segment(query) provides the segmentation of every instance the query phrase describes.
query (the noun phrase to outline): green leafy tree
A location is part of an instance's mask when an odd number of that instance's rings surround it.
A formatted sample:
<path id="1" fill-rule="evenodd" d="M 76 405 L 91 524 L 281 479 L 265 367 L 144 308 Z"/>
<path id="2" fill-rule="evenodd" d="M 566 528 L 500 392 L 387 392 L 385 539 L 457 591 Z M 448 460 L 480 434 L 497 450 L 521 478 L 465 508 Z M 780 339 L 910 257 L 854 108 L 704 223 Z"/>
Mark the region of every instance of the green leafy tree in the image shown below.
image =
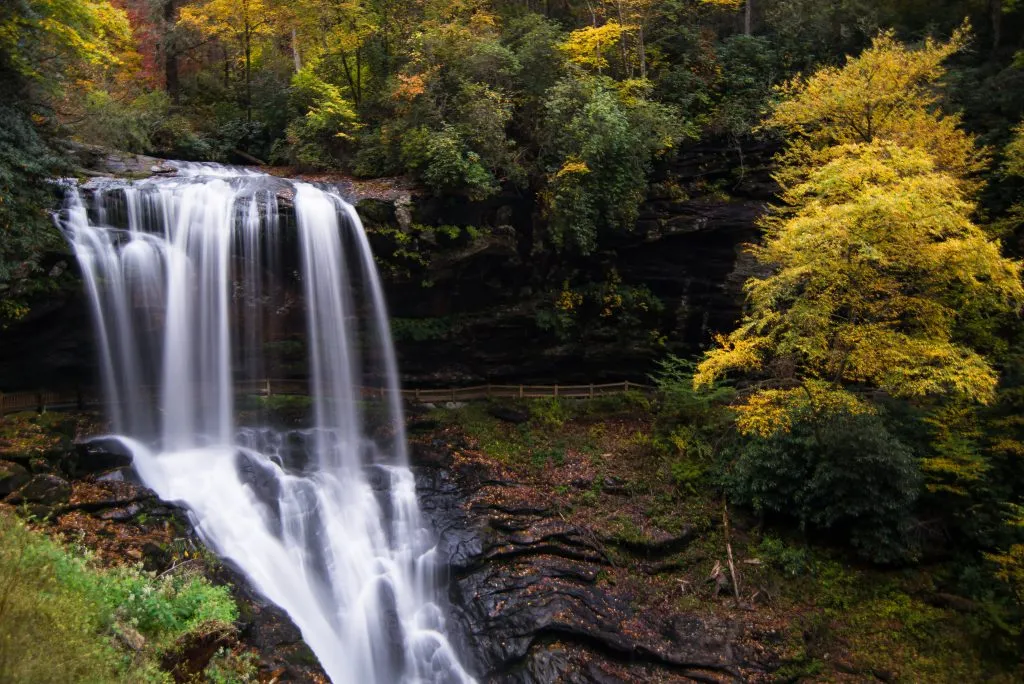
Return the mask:
<path id="1" fill-rule="evenodd" d="M 595 249 L 601 232 L 632 229 L 646 191 L 648 174 L 654 159 L 670 150 L 688 132 L 678 124 L 678 115 L 673 108 L 649 99 L 647 86 L 637 82 L 618 84 L 608 78 L 575 74 L 562 79 L 549 91 L 545 104 L 546 114 L 542 152 L 550 170 L 541 196 L 548 221 L 549 239 L 556 249 L 572 249 L 586 255 Z"/>
<path id="2" fill-rule="evenodd" d="M 917 550 L 910 528 L 921 487 L 921 475 L 912 451 L 890 432 L 879 416 L 865 413 L 852 413 L 840 407 L 826 408 L 804 406 L 794 418 L 795 426 L 789 431 L 749 437 L 737 446 L 725 478 L 726 487 L 733 499 L 763 514 L 781 515 L 796 520 L 804 531 L 828 534 L 829 538 L 848 542 L 861 556 L 878 563 L 904 562 L 913 559 Z"/>

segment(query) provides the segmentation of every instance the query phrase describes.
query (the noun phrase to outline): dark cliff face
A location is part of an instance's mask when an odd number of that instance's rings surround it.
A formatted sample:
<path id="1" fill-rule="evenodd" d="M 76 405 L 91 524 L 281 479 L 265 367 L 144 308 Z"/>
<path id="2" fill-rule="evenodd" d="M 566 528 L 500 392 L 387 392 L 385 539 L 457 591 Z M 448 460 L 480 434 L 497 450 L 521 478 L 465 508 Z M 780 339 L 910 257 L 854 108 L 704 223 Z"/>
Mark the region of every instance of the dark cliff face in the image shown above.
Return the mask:
<path id="1" fill-rule="evenodd" d="M 758 238 L 757 219 L 776 189 L 770 177 L 773 145 L 761 143 L 744 146 L 705 143 L 681 150 L 674 160 L 660 169 L 633 231 L 617 235 L 587 260 L 532 252 L 536 207 L 532 197 L 510 192 L 482 202 L 424 196 L 400 182 L 340 182 L 340 190 L 357 204 L 382 267 L 404 383 L 412 385 L 452 385 L 483 382 L 590 382 L 602 379 L 644 379 L 654 361 L 670 352 L 691 356 L 706 347 L 713 333 L 729 329 L 741 313 L 743 283 L 755 266 L 743 247 Z M 28 317 L 0 332 L 0 389 L 7 391 L 96 384 L 93 330 L 86 299 L 73 282 L 59 292 L 43 295 Z M 541 324 L 539 312 L 551 308 L 559 272 L 576 271 L 597 282 L 613 268 L 624 286 L 646 288 L 659 302 L 659 313 L 650 315 L 643 330 L 632 336 L 609 327 L 560 334 Z M 298 318 L 289 315 L 280 325 L 279 339 L 301 340 L 305 330 Z M 290 197 L 280 196 L 285 230 L 290 230 Z M 394 255 L 402 246 L 416 261 L 405 266 Z M 53 256 L 75 273 L 74 258 L 67 253 Z M 448 238 L 439 227 L 456 227 L 462 235 Z"/>
<path id="2" fill-rule="evenodd" d="M 396 340 L 404 379 L 415 384 L 451 384 L 461 382 L 589 382 L 602 379 L 645 378 L 653 361 L 669 352 L 693 356 L 707 346 L 714 333 L 732 329 L 743 307 L 742 283 L 755 272 L 755 264 L 744 247 L 758 239 L 757 220 L 777 189 L 770 175 L 775 145 L 761 143 L 743 148 L 710 144 L 689 147 L 659 173 L 633 231 L 615 236 L 588 260 L 532 254 L 532 206 L 525 197 L 511 196 L 480 204 L 425 202 L 418 205 L 415 220 L 434 225 L 466 223 L 490 229 L 479 250 L 444 251 L 424 269 L 429 288 L 408 279 L 392 279 L 388 287 L 392 315 L 400 319 L 443 321 L 425 334 L 403 334 L 402 320 L 396 323 Z M 661 310 L 656 321 L 646 324 L 657 329 L 657 341 L 612 330 L 585 330 L 560 336 L 540 325 L 538 312 L 551 305 L 553 281 L 543 282 L 542 271 L 550 271 L 554 259 L 561 272 L 576 269 L 597 282 L 613 269 L 624 286 L 646 288 L 657 298 Z M 371 233 L 388 223 L 379 219 L 368 223 Z"/>
<path id="3" fill-rule="evenodd" d="M 49 295 L 35 303 L 25 318 L 0 331 L 0 391 L 16 391 L 89 386 L 97 382 L 97 358 L 93 341 L 94 331 L 86 297 L 79 287 L 72 285 Z M 73 257 L 67 255 L 66 260 L 73 263 Z"/>

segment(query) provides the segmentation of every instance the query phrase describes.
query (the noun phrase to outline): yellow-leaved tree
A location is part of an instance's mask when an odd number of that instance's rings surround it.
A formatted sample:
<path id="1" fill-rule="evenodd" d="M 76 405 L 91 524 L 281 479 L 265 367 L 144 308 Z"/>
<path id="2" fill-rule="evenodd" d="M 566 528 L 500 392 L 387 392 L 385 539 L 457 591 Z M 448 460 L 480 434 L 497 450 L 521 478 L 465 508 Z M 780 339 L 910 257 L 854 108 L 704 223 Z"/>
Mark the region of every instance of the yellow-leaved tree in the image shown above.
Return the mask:
<path id="1" fill-rule="evenodd" d="M 179 22 L 204 36 L 220 40 L 227 50 L 230 45 L 235 48 L 243 67 L 245 104 L 247 121 L 252 119 L 252 72 L 254 60 L 258 58 L 264 41 L 270 40 L 282 26 L 285 16 L 282 10 L 270 0 L 208 0 L 182 7 L 179 16 Z"/>
<path id="2" fill-rule="evenodd" d="M 842 145 L 883 140 L 926 152 L 933 158 L 936 168 L 973 187 L 973 176 L 987 164 L 986 150 L 977 148 L 974 138 L 959 128 L 960 116 L 943 114 L 938 105 L 938 82 L 944 74 L 943 62 L 968 44 L 968 26 L 955 31 L 949 42 L 926 41 L 919 49 L 910 49 L 898 42 L 891 31 L 881 33 L 861 55 L 848 59 L 843 68 L 829 67 L 818 70 L 810 78 L 796 77 L 778 89 L 781 97 L 766 125 L 790 135 L 786 151 L 782 156 L 780 179 L 786 186 L 799 179 L 800 174 L 826 163 Z"/>
<path id="3" fill-rule="evenodd" d="M 783 204 L 762 221 L 766 238 L 753 252 L 768 274 L 747 281 L 748 311 L 737 329 L 721 338 L 699 367 L 694 381 L 699 387 L 734 372 L 759 379 L 738 407 L 740 430 L 765 436 L 789 430 L 800 416 L 874 411 L 864 395 L 881 393 L 913 400 L 948 396 L 987 404 L 994 396 L 998 376 L 987 360 L 957 334 L 965 312 L 984 317 L 1014 309 L 1024 300 L 1019 263 L 1002 256 L 999 243 L 972 221 L 975 207 L 969 195 L 977 185 L 972 176 L 984 160 L 970 136 L 959 129 L 957 117 L 943 115 L 936 106 L 935 82 L 943 75 L 941 62 L 965 42 L 962 30 L 949 43 L 930 42 L 911 50 L 883 33 L 867 51 L 841 68 L 828 68 L 782 87 L 782 99 L 766 124 L 791 136 L 779 162 Z"/>

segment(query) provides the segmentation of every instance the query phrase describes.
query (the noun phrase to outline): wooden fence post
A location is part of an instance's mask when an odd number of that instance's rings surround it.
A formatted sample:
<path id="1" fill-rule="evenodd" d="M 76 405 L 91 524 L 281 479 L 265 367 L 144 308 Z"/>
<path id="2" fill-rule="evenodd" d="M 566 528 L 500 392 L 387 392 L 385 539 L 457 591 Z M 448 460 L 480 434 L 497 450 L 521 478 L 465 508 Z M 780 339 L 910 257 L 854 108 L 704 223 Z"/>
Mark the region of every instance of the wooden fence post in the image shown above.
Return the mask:
<path id="1" fill-rule="evenodd" d="M 420 390 L 421 389 L 417 388 L 415 390 L 414 396 L 417 403 L 422 403 L 421 401 Z"/>
<path id="2" fill-rule="evenodd" d="M 455 388 L 452 388 L 451 391 L 451 401 L 453 404 L 456 400 L 455 393 L 456 395 Z"/>
<path id="3" fill-rule="evenodd" d="M 265 392 L 267 397 L 270 397 L 272 394 L 271 386 L 271 382 L 270 378 L 266 378 L 265 383 Z"/>
<path id="4" fill-rule="evenodd" d="M 555 384 L 554 387 L 554 397 L 557 398 L 558 398 L 559 394 L 559 388 L 557 384 Z"/>
<path id="5" fill-rule="evenodd" d="M 629 386 L 630 384 L 628 380 L 624 382 L 624 391 L 628 393 L 629 391 Z"/>
<path id="6" fill-rule="evenodd" d="M 41 392 L 37 392 L 37 413 L 41 414 L 45 413 L 45 409 L 43 392 L 39 391 Z"/>
<path id="7" fill-rule="evenodd" d="M 522 399 L 524 395 L 524 386 L 521 384 L 519 387 L 519 399 Z"/>
<path id="8" fill-rule="evenodd" d="M 592 399 L 594 398 L 595 389 L 593 383 L 591 383 L 589 389 L 589 398 Z"/>

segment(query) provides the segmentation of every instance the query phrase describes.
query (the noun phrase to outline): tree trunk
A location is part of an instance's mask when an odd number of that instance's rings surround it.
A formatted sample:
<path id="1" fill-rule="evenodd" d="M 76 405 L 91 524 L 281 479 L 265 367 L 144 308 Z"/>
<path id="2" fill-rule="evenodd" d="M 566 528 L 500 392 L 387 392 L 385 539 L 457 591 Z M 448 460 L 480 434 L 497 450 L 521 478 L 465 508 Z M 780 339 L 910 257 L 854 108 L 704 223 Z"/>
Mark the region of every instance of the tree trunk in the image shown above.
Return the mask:
<path id="1" fill-rule="evenodd" d="M 252 103 L 251 80 L 251 38 L 247 27 L 245 34 L 245 44 L 244 48 L 245 52 L 245 95 L 246 117 L 247 122 L 251 123 L 252 119 Z"/>
<path id="2" fill-rule="evenodd" d="M 990 0 L 989 6 L 992 34 L 992 52 L 996 53 L 999 49 L 1001 45 L 1002 31 L 1002 26 L 1003 4 L 1002 0 Z"/>
<path id="3" fill-rule="evenodd" d="M 750 36 L 752 32 L 752 6 L 753 0 L 746 0 L 745 4 L 744 19 L 744 35 Z"/>
<path id="4" fill-rule="evenodd" d="M 355 58 L 356 56 L 356 85 L 355 104 L 358 109 L 361 102 L 361 46 L 356 48 Z"/>
<path id="5" fill-rule="evenodd" d="M 618 18 L 620 27 L 620 49 L 623 66 L 623 73 L 626 78 L 632 78 L 628 57 L 627 46 L 627 41 L 625 29 L 626 25 L 622 9 L 622 2 L 619 0 L 616 4 Z"/>
<path id="6" fill-rule="evenodd" d="M 339 55 L 341 59 L 344 73 L 350 89 L 354 102 L 358 107 L 359 101 L 359 96 L 357 84 L 358 74 L 358 65 L 357 68 L 357 73 L 354 80 L 347 55 L 347 54 L 344 50 L 340 50 Z"/>
<path id="7" fill-rule="evenodd" d="M 222 45 L 223 59 L 223 77 L 225 89 L 229 86 L 230 78 L 230 63 L 228 51 L 226 44 Z"/>
<path id="8" fill-rule="evenodd" d="M 647 75 L 646 62 L 646 52 L 645 37 L 642 23 L 638 28 L 638 46 L 641 75 L 641 79 L 646 79 Z"/>
<path id="9" fill-rule="evenodd" d="M 298 73 L 301 69 L 301 60 L 297 36 L 297 32 L 294 27 L 291 32 L 291 42 L 295 72 Z"/>
<path id="10" fill-rule="evenodd" d="M 165 88 L 174 103 L 178 101 L 180 86 L 180 77 L 179 73 L 177 47 L 173 43 L 171 35 L 176 18 L 176 0 L 165 0 L 163 7 L 163 17 L 165 24 L 163 28 L 162 42 L 165 76 Z"/>

